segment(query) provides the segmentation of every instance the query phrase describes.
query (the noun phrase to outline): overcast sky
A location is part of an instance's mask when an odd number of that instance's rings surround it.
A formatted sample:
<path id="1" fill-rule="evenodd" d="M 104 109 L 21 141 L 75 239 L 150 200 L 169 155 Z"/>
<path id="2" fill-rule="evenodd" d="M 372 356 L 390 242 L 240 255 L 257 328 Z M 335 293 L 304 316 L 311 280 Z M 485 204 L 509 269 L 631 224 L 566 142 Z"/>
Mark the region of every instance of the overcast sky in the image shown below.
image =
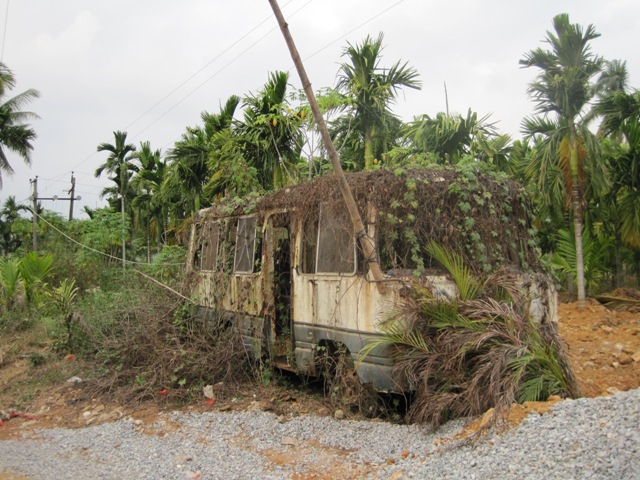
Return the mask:
<path id="1" fill-rule="evenodd" d="M 10 194 L 22 203 L 30 200 L 30 179 L 38 176 L 39 197 L 68 196 L 71 172 L 75 170 L 77 193 L 83 197 L 74 215 L 81 218 L 80 206 L 104 206 L 98 192 L 109 182 L 92 174 L 108 155 L 95 150 L 101 142 L 113 143 L 113 130 L 128 131 L 128 141 L 137 145 L 143 140 L 165 152 L 187 127 L 199 124 L 202 110 L 214 113 L 231 94 L 244 95 L 259 90 L 273 70 L 291 71 L 291 84 L 300 89 L 300 82 L 267 0 L 7 0 L 0 0 L 2 60 L 17 76 L 16 93 L 35 87 L 42 95 L 26 108 L 42 117 L 32 124 L 38 136 L 29 169 L 17 156 L 9 155 L 15 176 L 4 175 L 0 203 Z M 592 51 L 608 59 L 627 60 L 631 87 L 640 87 L 640 0 L 542 0 L 525 2 L 513 0 L 279 0 L 315 90 L 334 85 L 343 47 L 371 35 L 385 34 L 382 64 L 388 66 L 402 58 L 419 72 L 423 86 L 422 91 L 406 91 L 393 110 L 406 120 L 423 113 L 432 115 L 445 110 L 444 82 L 448 91 L 450 112 L 466 113 L 469 108 L 498 122 L 501 131 L 518 138 L 520 121 L 534 109 L 525 92 L 536 71 L 518 68 L 524 53 L 540 46 L 555 14 L 568 12 L 572 23 L 593 24 L 602 36 L 592 42 Z M 68 215 L 69 202 L 42 201 L 45 208 Z"/>

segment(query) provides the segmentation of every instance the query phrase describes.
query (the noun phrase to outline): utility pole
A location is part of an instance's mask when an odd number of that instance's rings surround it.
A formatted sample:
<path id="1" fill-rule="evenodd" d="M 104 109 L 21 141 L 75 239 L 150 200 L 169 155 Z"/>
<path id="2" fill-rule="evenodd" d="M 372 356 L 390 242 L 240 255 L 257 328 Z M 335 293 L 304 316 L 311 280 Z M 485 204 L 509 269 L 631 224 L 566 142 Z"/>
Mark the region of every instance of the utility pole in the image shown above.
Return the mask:
<path id="1" fill-rule="evenodd" d="M 72 221 L 73 209 L 73 204 L 74 200 L 81 200 L 81 196 L 74 196 L 75 192 L 75 179 L 72 171 L 71 182 L 71 188 L 68 192 L 70 193 L 70 197 L 66 198 L 55 195 L 52 197 L 38 197 L 37 185 L 38 177 L 37 175 L 34 180 L 29 180 L 33 187 L 32 200 L 33 200 L 32 209 L 33 214 L 32 219 L 32 224 L 33 250 L 37 251 L 38 246 L 37 231 L 37 209 L 39 200 L 50 200 L 55 201 L 57 200 L 70 201 L 69 221 Z"/>
<path id="2" fill-rule="evenodd" d="M 344 175 L 339 158 L 331 139 L 325 122 L 312 89 L 311 84 L 286 22 L 276 0 L 268 0 L 278 22 L 301 81 L 323 141 L 328 153 L 343 197 L 354 227 L 356 237 L 360 243 L 374 280 L 377 284 L 377 288 L 380 293 L 384 293 L 385 287 L 383 282 L 384 278 L 377 259 L 374 242 L 367 234 L 354 198 Z"/>
<path id="3" fill-rule="evenodd" d="M 75 186 L 75 180 L 74 173 L 72 170 L 71 175 L 71 189 L 66 193 L 69 193 L 70 197 L 70 204 L 69 215 L 68 220 L 71 221 L 73 220 L 73 208 L 74 204 Z M 79 201 L 80 197 L 78 197 Z"/>
<path id="4" fill-rule="evenodd" d="M 38 177 L 36 175 L 35 179 L 31 180 L 33 188 L 32 201 L 33 199 L 32 208 L 32 243 L 33 251 L 36 252 L 38 248 L 37 231 L 37 204 L 38 200 L 37 187 L 37 181 Z"/>

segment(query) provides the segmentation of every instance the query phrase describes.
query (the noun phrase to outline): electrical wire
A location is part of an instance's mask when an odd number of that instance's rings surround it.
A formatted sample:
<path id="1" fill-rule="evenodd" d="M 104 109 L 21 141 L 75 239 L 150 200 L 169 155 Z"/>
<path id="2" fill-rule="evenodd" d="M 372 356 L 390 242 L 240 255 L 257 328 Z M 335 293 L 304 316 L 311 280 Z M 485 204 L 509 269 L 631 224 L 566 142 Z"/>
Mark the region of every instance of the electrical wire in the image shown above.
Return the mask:
<path id="1" fill-rule="evenodd" d="M 273 32 L 278 29 L 277 25 L 252 43 L 219 69 L 193 89 L 141 130 L 136 133 L 132 138 L 133 140 L 139 137 L 177 107 L 188 98 L 221 73 L 238 60 L 256 45 Z M 253 33 L 273 17 L 268 16 L 258 24 L 226 48 L 215 57 L 160 99 L 130 123 L 125 130 L 126 130 L 143 118 L 171 96 L 183 87 L 230 50 Z M 305 60 L 312 58 L 359 29 L 393 9 L 406 0 L 400 0 L 372 16 L 363 22 L 311 54 L 305 57 Z M 98 152 L 93 152 L 75 166 L 72 170 L 75 170 L 95 155 Z M 312 0 L 309 0 L 290 15 L 290 19 L 310 4 Z M 80 180 L 91 173 L 75 172 L 81 175 Z M 296 0 L 291 0 L 285 4 L 283 8 L 285 8 Z M 169 142 L 165 147 L 172 144 Z M 67 174 L 67 171 L 60 176 Z"/>
<path id="2" fill-rule="evenodd" d="M 7 31 L 8 22 L 9 6 L 9 1 L 11 0 L 7 0 L 5 19 L 4 29 L 2 43 L 2 48 L 0 56 L 0 62 L 3 62 L 4 55 L 5 43 Z"/>
<path id="3" fill-rule="evenodd" d="M 71 242 L 79 246 L 84 249 L 88 250 L 103 256 L 112 260 L 123 262 L 122 258 L 119 258 L 109 254 L 102 252 L 87 245 L 85 245 L 71 237 L 64 232 L 59 229 L 54 225 L 48 221 L 42 216 L 36 212 L 34 212 L 32 208 L 29 208 L 32 214 L 33 214 L 37 217 L 39 221 L 42 221 L 46 224 L 52 229 Z M 129 260 L 125 260 L 125 264 L 138 265 L 149 265 L 148 263 L 142 262 L 138 262 Z M 161 266 L 168 266 L 183 265 L 183 263 L 165 263 L 157 265 Z"/>
<path id="4" fill-rule="evenodd" d="M 272 16 L 268 16 L 248 31 L 237 40 L 224 49 L 217 55 L 203 66 L 156 102 L 144 112 L 127 125 L 124 130 L 126 131 L 162 103 L 188 83 L 226 53 L 245 39 L 267 22 L 271 20 Z M 194 90 L 180 100 L 149 125 L 135 135 L 133 139 L 137 138 L 145 131 L 167 114 L 174 109 L 194 92 Z M 234 61 L 228 63 L 226 66 L 197 87 L 196 90 L 200 88 L 229 65 Z M 92 156 L 93 154 L 76 164 L 76 167 L 80 166 Z M 284 5 L 285 8 L 295 0 L 291 0 Z M 247 49 L 234 59 L 235 60 L 245 53 L 249 49 Z M 257 44 L 253 43 L 250 48 Z M 308 4 L 313 0 L 309 0 Z"/>

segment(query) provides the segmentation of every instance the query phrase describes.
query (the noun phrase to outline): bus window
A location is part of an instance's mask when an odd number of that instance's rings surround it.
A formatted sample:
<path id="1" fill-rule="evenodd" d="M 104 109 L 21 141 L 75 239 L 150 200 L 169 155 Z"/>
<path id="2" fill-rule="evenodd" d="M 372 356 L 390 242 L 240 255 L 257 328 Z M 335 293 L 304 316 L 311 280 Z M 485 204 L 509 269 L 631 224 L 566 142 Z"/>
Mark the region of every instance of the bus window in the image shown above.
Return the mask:
<path id="1" fill-rule="evenodd" d="M 316 273 L 355 273 L 355 243 L 353 225 L 349 218 L 345 207 L 340 201 L 333 204 L 322 204 L 320 208 L 317 249 Z"/>
<path id="2" fill-rule="evenodd" d="M 234 269 L 234 273 L 252 273 L 254 269 L 256 238 L 256 217 L 244 217 L 238 219 L 236 237 Z"/>
<path id="3" fill-rule="evenodd" d="M 220 225 L 218 221 L 204 225 L 202 229 L 203 233 L 202 238 L 202 243 L 200 251 L 200 266 L 201 270 L 208 270 L 206 271 L 216 270 L 220 232 Z"/>
<path id="4" fill-rule="evenodd" d="M 301 267 L 302 273 L 309 274 L 315 274 L 318 233 L 318 216 L 312 216 L 312 217 L 304 219 L 302 236 Z"/>

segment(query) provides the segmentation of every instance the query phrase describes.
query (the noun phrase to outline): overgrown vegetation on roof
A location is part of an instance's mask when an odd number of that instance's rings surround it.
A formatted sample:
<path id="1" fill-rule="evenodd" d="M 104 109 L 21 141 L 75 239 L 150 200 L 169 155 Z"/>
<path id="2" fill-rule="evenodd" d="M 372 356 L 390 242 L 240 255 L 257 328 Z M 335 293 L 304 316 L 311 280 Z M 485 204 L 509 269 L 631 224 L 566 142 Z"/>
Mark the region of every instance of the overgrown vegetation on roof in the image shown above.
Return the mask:
<path id="1" fill-rule="evenodd" d="M 383 233 L 379 240 L 380 255 L 384 268 L 405 267 L 410 266 L 422 270 L 431 266 L 422 246 L 432 240 L 455 252 L 459 252 L 470 267 L 479 272 L 491 271 L 506 265 L 529 269 L 540 269 L 539 256 L 535 241 L 535 231 L 531 223 L 527 194 L 521 186 L 502 175 L 484 172 L 468 166 L 464 168 L 441 168 L 382 169 L 347 174 L 347 180 L 364 219 L 368 203 L 379 212 L 377 230 Z M 315 214 L 321 203 L 342 200 L 335 175 L 327 175 L 284 188 L 261 197 L 228 200 L 205 211 L 204 216 L 223 216 L 254 213 L 261 217 L 273 209 L 294 209 L 302 216 Z"/>

